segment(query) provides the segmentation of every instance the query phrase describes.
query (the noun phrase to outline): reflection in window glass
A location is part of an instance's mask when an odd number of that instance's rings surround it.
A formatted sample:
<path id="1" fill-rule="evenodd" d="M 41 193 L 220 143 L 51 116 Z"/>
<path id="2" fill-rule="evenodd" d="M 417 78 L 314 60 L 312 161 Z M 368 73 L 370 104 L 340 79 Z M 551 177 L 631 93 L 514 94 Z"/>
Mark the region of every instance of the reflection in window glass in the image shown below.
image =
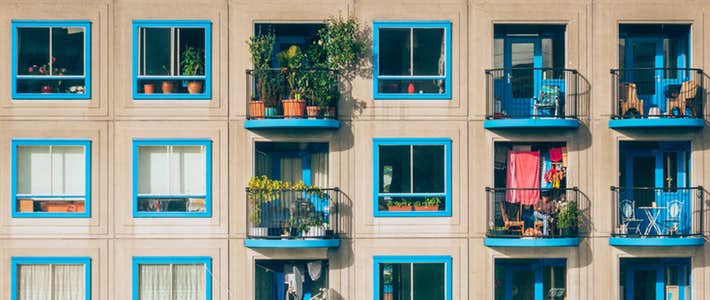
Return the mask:
<path id="1" fill-rule="evenodd" d="M 445 263 L 380 263 L 379 268 L 380 285 L 379 290 L 380 295 L 378 299 L 389 300 L 430 300 L 445 299 L 446 295 L 446 267 Z"/>

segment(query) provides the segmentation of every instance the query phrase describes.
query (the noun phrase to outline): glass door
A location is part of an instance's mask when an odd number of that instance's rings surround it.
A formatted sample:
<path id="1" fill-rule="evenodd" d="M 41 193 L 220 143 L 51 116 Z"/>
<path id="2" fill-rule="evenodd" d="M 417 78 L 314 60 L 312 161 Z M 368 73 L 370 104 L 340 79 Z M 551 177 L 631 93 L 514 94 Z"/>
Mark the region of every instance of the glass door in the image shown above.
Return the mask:
<path id="1" fill-rule="evenodd" d="M 542 59 L 540 38 L 535 37 L 509 37 L 505 39 L 504 61 L 505 73 L 505 89 L 503 105 L 508 114 L 520 116 L 528 116 L 532 114 L 533 97 L 539 94 L 540 85 L 542 78 Z"/>
<path id="2" fill-rule="evenodd" d="M 630 259 L 626 262 L 622 261 L 621 284 L 622 300 L 683 300 L 690 299 L 689 263 L 684 258 L 683 263 L 675 262 L 665 262 L 655 259 Z"/>

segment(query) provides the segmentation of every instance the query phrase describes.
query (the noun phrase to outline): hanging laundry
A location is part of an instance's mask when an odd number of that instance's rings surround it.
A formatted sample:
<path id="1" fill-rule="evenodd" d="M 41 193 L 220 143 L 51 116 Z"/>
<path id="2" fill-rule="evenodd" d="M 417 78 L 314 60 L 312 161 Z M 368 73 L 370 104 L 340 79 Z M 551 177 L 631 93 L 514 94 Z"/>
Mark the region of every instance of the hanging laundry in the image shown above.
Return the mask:
<path id="1" fill-rule="evenodd" d="M 543 152 L 542 151 L 540 161 L 541 159 L 541 169 L 540 178 L 544 178 L 547 173 L 552 167 L 552 163 L 549 152 Z M 540 184 L 540 188 L 550 188 L 552 187 L 550 182 L 541 179 Z"/>
<path id="2" fill-rule="evenodd" d="M 567 161 L 568 163 L 568 158 L 567 147 L 561 147 L 562 151 L 562 166 L 566 168 L 568 166 Z"/>
<path id="3" fill-rule="evenodd" d="M 533 205 L 539 200 L 540 172 L 540 151 L 508 151 L 508 157 L 507 173 L 506 184 L 507 188 L 506 195 L 506 201 L 510 203 L 521 203 L 524 205 Z"/>
<path id="4" fill-rule="evenodd" d="M 559 189 L 561 186 L 561 182 L 565 175 L 564 170 L 560 169 L 557 169 L 556 165 L 552 165 L 552 168 L 545 174 L 544 179 L 547 183 L 548 182 L 550 187 L 555 189 Z"/>
<path id="5" fill-rule="evenodd" d="M 307 265 L 308 273 L 312 281 L 317 281 L 320 277 L 321 276 L 322 264 L 320 260 L 315 260 L 317 261 L 308 262 Z"/>
<path id="6" fill-rule="evenodd" d="M 563 148 L 561 147 L 557 148 L 551 148 L 549 152 L 550 158 L 553 162 L 558 162 L 562 161 L 563 157 Z"/>

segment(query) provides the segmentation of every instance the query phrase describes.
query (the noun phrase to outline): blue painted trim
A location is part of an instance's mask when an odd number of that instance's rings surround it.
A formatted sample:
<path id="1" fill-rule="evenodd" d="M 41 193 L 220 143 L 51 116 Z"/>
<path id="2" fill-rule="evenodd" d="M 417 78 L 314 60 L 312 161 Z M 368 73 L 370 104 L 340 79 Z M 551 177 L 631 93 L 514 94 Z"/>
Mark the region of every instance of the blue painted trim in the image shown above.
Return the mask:
<path id="1" fill-rule="evenodd" d="M 373 256 L 373 300 L 380 300 L 379 293 L 380 280 L 379 275 L 379 265 L 385 263 L 443 263 L 445 266 L 445 300 L 452 300 L 452 278 L 453 274 L 452 269 L 452 256 Z"/>
<path id="2" fill-rule="evenodd" d="M 251 248 L 338 248 L 340 245 L 340 239 L 320 239 L 314 240 L 292 239 L 246 239 L 244 243 L 246 247 Z"/>
<path id="3" fill-rule="evenodd" d="M 614 129 L 648 128 L 703 128 L 705 124 L 704 119 L 698 118 L 654 118 L 650 119 L 615 119 L 609 120 L 608 127 Z"/>
<path id="4" fill-rule="evenodd" d="M 91 22 L 88 20 L 63 20 L 59 21 L 43 20 L 11 20 L 12 31 L 11 42 L 11 83 L 12 99 L 23 100 L 87 100 L 91 98 Z M 23 27 L 84 27 L 84 74 L 81 76 L 71 75 L 73 76 L 43 76 L 42 79 L 57 79 L 77 77 L 83 79 L 85 91 L 83 94 L 61 93 L 52 93 L 48 94 L 36 93 L 18 93 L 17 88 L 18 71 L 17 34 L 17 29 Z"/>
<path id="5" fill-rule="evenodd" d="M 132 191 L 133 205 L 132 210 L 134 218 L 195 218 L 200 217 L 207 218 L 212 217 L 212 140 L 208 139 L 133 139 L 132 154 Z M 150 196 L 151 195 L 138 195 L 138 151 L 140 146 L 205 146 L 205 161 L 206 179 L 205 195 L 198 195 L 205 198 L 205 212 L 140 212 L 137 210 L 138 206 L 138 199 Z M 188 195 L 155 195 L 159 198 L 182 198 Z"/>
<path id="6" fill-rule="evenodd" d="M 572 129 L 580 127 L 580 121 L 576 119 L 555 119 L 551 118 L 549 119 L 541 118 L 539 119 L 504 119 L 484 120 L 483 125 L 484 129 L 496 129 L 537 128 L 568 128 Z"/>
<path id="7" fill-rule="evenodd" d="M 575 247 L 579 245 L 580 241 L 580 237 L 568 238 L 494 238 L 486 237 L 484 240 L 484 245 L 490 247 Z"/>
<path id="8" fill-rule="evenodd" d="M 450 21 L 375 21 L 373 24 L 373 99 L 378 100 L 450 100 L 452 92 L 451 67 L 452 52 L 451 49 L 452 36 L 451 32 L 452 28 Z M 445 79 L 445 92 L 442 94 L 410 94 L 406 93 L 386 94 L 378 92 L 379 80 L 389 77 L 391 78 L 394 76 L 379 76 L 379 28 L 443 28 L 445 37 L 446 48 L 445 53 L 446 57 L 445 76 L 396 76 L 397 78 L 414 80 L 432 78 L 441 78 Z"/>
<path id="9" fill-rule="evenodd" d="M 91 140 L 83 139 L 13 139 L 11 143 L 11 214 L 12 218 L 89 218 L 91 214 Z M 79 212 L 68 212 L 64 213 L 46 212 L 18 212 L 17 209 L 17 148 L 23 146 L 80 146 L 84 147 L 85 171 L 85 195 L 71 196 L 75 198 L 83 198 L 85 210 L 83 213 Z M 70 197 L 66 195 L 51 196 L 49 195 L 24 195 L 24 196 L 37 198 L 62 197 Z"/>
<path id="10" fill-rule="evenodd" d="M 266 129 L 289 128 L 311 128 L 332 129 L 336 129 L 340 127 L 340 121 L 336 120 L 324 119 L 265 119 L 263 120 L 246 120 L 244 126 L 247 129 Z"/>
<path id="11" fill-rule="evenodd" d="M 452 140 L 449 138 L 373 138 L 373 217 L 451 217 L 452 213 L 452 195 L 452 164 L 451 160 L 452 146 Z M 442 194 L 436 193 L 426 194 L 418 193 L 409 194 L 379 193 L 378 189 L 379 185 L 379 145 L 442 145 L 446 148 L 444 149 L 445 157 L 445 192 Z M 403 196 L 414 197 L 443 196 L 445 199 L 445 210 L 441 211 L 408 211 L 400 212 L 380 211 L 378 204 L 379 196 Z"/>
<path id="12" fill-rule="evenodd" d="M 212 22 L 207 20 L 134 20 L 132 27 L 132 41 L 133 45 L 132 49 L 132 70 L 133 84 L 132 95 L 134 100 L 210 100 L 212 97 L 212 39 L 211 30 Z M 142 27 L 165 28 L 179 27 L 184 28 L 201 28 L 205 30 L 205 47 L 204 51 L 205 55 L 205 76 L 138 76 L 139 56 L 138 42 L 139 30 Z M 191 78 L 200 78 L 205 80 L 203 87 L 203 93 L 199 94 L 178 93 L 168 94 L 163 94 L 159 93 L 153 94 L 145 94 L 139 93 L 139 86 L 138 82 L 141 77 L 146 78 L 158 78 L 178 80 L 187 80 Z"/>
<path id="13" fill-rule="evenodd" d="M 627 237 L 609 237 L 609 244 L 613 246 L 625 246 L 648 247 L 655 247 L 700 246 L 704 245 L 704 238 L 701 236 L 694 236 L 690 237 L 650 237 L 646 238 L 638 237 L 633 238 Z"/>
<path id="14" fill-rule="evenodd" d="M 205 264 L 205 280 L 206 300 L 212 300 L 212 281 L 213 277 L 212 266 L 212 257 L 208 256 L 134 256 L 132 259 L 132 299 L 139 300 L 139 265 L 144 264 L 162 264 L 166 265 L 175 264 Z"/>
<path id="15" fill-rule="evenodd" d="M 91 257 L 49 257 L 11 257 L 11 300 L 17 300 L 18 293 L 17 289 L 18 283 L 17 275 L 18 273 L 18 265 L 43 264 L 83 264 L 85 267 L 85 299 L 90 300 L 92 295 L 91 289 L 92 285 L 91 280 Z"/>

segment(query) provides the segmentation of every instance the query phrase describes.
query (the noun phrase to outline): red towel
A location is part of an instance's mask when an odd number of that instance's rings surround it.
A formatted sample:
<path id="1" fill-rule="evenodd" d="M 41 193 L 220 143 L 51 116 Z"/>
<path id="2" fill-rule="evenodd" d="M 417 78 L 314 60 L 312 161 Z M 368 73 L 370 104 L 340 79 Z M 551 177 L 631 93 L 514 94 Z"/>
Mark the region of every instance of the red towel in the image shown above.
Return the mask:
<path id="1" fill-rule="evenodd" d="M 507 179 L 507 183 L 506 201 L 512 203 L 521 203 L 524 205 L 534 205 L 538 200 L 540 196 L 540 151 L 508 151 Z"/>
<path id="2" fill-rule="evenodd" d="M 557 162 L 562 161 L 562 157 L 563 149 L 561 148 L 551 148 L 549 152 L 550 154 L 550 158 L 553 162 Z"/>

